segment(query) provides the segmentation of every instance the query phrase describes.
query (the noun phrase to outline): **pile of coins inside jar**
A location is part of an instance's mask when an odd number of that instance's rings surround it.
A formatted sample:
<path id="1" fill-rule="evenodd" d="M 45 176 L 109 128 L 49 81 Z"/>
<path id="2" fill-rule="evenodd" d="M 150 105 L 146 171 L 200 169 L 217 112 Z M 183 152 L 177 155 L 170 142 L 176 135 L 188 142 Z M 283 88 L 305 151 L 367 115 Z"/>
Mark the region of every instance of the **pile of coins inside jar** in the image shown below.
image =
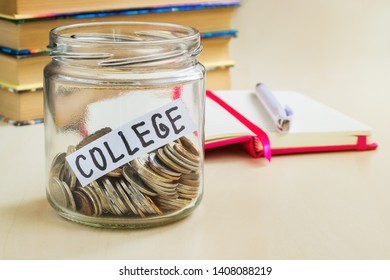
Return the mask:
<path id="1" fill-rule="evenodd" d="M 67 152 L 57 154 L 52 162 L 49 177 L 48 191 L 52 200 L 61 207 L 89 216 L 113 215 L 118 216 L 130 215 L 143 218 L 155 215 L 161 215 L 168 212 L 182 209 L 198 196 L 199 190 L 199 169 L 200 159 L 199 152 L 192 142 L 186 137 L 182 137 L 148 154 L 138 158 L 118 168 L 113 170 L 97 180 L 85 186 L 81 186 L 76 176 L 65 159 L 68 155 L 88 144 L 111 131 L 111 128 L 104 128 L 85 138 L 77 146 L 69 146 Z"/>

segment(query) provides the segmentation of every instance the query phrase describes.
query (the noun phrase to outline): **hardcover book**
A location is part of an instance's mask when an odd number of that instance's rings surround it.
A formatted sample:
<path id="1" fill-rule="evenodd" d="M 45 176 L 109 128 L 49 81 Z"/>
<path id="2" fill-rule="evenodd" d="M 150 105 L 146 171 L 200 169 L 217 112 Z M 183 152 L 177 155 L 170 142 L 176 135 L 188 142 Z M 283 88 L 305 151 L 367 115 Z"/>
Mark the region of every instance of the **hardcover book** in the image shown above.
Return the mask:
<path id="1" fill-rule="evenodd" d="M 205 148 L 208 149 L 241 143 L 253 157 L 259 157 L 264 155 L 264 144 L 269 144 L 272 154 L 286 154 L 335 151 L 355 150 L 359 151 L 377 149 L 377 144 L 372 141 L 372 130 L 369 126 L 334 109 L 294 91 L 275 91 L 274 95 L 281 104 L 287 104 L 294 112 L 293 119 L 290 131 L 286 133 L 278 132 L 270 117 L 254 92 L 242 90 L 208 91 L 206 101 L 205 142 Z M 255 126 L 265 134 L 255 132 L 251 125 Z"/>

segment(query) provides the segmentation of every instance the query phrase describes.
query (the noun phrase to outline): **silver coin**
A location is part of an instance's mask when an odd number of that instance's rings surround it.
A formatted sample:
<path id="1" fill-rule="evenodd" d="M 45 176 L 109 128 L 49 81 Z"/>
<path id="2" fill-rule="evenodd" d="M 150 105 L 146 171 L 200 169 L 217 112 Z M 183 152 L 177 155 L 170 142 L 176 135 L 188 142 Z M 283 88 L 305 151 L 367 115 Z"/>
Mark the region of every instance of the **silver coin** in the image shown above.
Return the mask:
<path id="1" fill-rule="evenodd" d="M 123 176 L 126 180 L 128 182 L 134 187 L 136 188 L 143 193 L 148 195 L 151 196 L 157 196 L 157 192 L 156 192 L 144 184 L 140 177 L 138 175 L 135 171 L 130 165 L 127 165 L 123 167 Z"/>
<path id="2" fill-rule="evenodd" d="M 155 191 L 159 194 L 172 194 L 176 193 L 177 183 L 176 184 L 169 187 L 161 186 L 163 185 L 156 184 L 156 182 L 151 181 L 145 178 L 143 178 L 143 182 L 149 187 Z"/>
<path id="3" fill-rule="evenodd" d="M 59 205 L 60 207 L 67 208 L 69 203 L 69 199 L 68 195 L 65 190 L 62 183 L 58 178 L 54 177 L 53 177 L 49 179 L 48 189 L 48 193 L 55 203 Z"/>
<path id="4" fill-rule="evenodd" d="M 63 153 L 58 153 L 53 159 L 51 165 L 52 169 L 55 165 L 59 164 L 63 164 L 65 160 L 66 154 L 65 152 L 61 152 Z"/>
<path id="5" fill-rule="evenodd" d="M 170 183 L 173 181 L 170 179 L 168 179 L 152 171 L 147 164 L 147 160 L 148 156 L 146 154 L 146 156 L 138 158 L 132 161 L 131 160 L 131 165 L 143 179 L 145 177 L 153 181 L 166 182 Z"/>
<path id="6" fill-rule="evenodd" d="M 68 201 L 67 208 L 73 211 L 76 211 L 76 205 L 73 197 L 72 192 L 70 188 L 66 182 L 62 181 L 61 181 L 63 188 L 64 189 L 68 199 L 67 199 Z"/>
<path id="7" fill-rule="evenodd" d="M 111 212 L 112 214 L 112 210 L 110 204 L 107 199 L 107 198 L 102 189 L 97 181 L 94 181 L 89 184 L 92 187 L 99 198 L 101 202 L 103 210 L 103 212 L 107 213 Z"/>
<path id="8" fill-rule="evenodd" d="M 118 193 L 122 199 L 122 200 L 126 207 L 127 205 L 128 213 L 138 215 L 138 213 L 136 209 L 132 203 L 127 195 L 125 190 L 123 189 L 127 188 L 127 186 L 122 179 L 120 182 L 115 182 L 116 189 L 118 192 Z"/>
<path id="9" fill-rule="evenodd" d="M 145 209 L 140 201 L 140 197 L 136 195 L 136 190 L 131 184 L 127 184 L 128 188 L 123 189 L 127 192 L 128 196 L 131 200 L 136 208 L 139 215 L 144 218 L 145 217 L 146 217 L 145 213 L 148 211 Z"/>
<path id="10" fill-rule="evenodd" d="M 154 210 L 150 205 L 143 194 L 135 188 L 132 189 L 134 197 L 142 207 L 146 212 L 150 214 L 154 214 L 155 213 Z"/>
<path id="11" fill-rule="evenodd" d="M 106 190 L 109 195 L 110 201 L 119 209 L 122 214 L 127 214 L 127 209 L 126 207 L 121 200 L 118 194 L 115 190 L 111 182 L 106 178 L 104 178 L 103 183 L 104 186 Z"/>
<path id="12" fill-rule="evenodd" d="M 151 169 L 162 176 L 172 180 L 179 180 L 182 174 L 183 173 L 177 172 L 165 165 L 160 161 L 156 155 L 156 153 L 150 153 L 148 159 L 148 164 Z"/>
<path id="13" fill-rule="evenodd" d="M 145 195 L 144 195 L 140 192 L 139 192 L 135 194 L 137 198 L 142 205 L 144 209 L 145 209 L 147 213 L 152 214 L 156 214 L 156 213 L 155 209 L 151 206 L 150 202 L 147 200 Z M 137 191 L 136 188 L 135 190 Z"/>
<path id="14" fill-rule="evenodd" d="M 49 178 L 55 177 L 56 178 L 62 180 L 62 175 L 64 171 L 64 163 L 58 163 L 51 167 L 51 168 L 49 172 Z"/>

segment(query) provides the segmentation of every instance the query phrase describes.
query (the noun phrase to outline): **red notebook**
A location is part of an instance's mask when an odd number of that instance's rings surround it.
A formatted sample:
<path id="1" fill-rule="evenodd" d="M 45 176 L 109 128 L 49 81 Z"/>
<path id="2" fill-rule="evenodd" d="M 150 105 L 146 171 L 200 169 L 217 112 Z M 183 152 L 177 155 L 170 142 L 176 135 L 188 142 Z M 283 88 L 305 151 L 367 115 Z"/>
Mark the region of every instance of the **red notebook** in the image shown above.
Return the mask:
<path id="1" fill-rule="evenodd" d="M 235 144 L 241 144 L 254 157 L 264 156 L 270 160 L 271 155 L 317 152 L 342 151 L 353 150 L 360 151 L 377 149 L 377 144 L 372 141 L 372 128 L 336 110 L 309 98 L 297 92 L 291 91 L 274 91 L 274 95 L 281 104 L 289 106 L 294 111 L 291 127 L 288 133 L 278 133 L 271 119 L 258 99 L 254 91 L 223 90 L 225 91 L 207 91 L 206 106 L 205 137 L 205 150 Z"/>

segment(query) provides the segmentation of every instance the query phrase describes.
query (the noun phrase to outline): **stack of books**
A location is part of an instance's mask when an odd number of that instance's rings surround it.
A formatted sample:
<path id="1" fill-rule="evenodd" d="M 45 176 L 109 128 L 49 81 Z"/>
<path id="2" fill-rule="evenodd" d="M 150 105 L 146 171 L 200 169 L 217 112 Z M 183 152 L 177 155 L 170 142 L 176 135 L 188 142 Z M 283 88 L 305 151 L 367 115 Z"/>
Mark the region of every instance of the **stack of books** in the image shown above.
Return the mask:
<path id="1" fill-rule="evenodd" d="M 0 0 L 0 74 L 0 114 L 4 120 L 16 125 L 21 125 L 42 122 L 43 116 L 43 69 L 51 60 L 47 48 L 50 30 L 55 27 L 77 23 L 112 21 L 135 21 L 164 22 L 192 26 L 200 31 L 202 38 L 203 50 L 200 57 L 200 61 L 207 69 L 207 80 L 206 87 L 213 90 L 230 89 L 230 74 L 229 69 L 234 66 L 234 61 L 230 59 L 229 45 L 232 38 L 236 37 L 238 31 L 232 28 L 232 17 L 240 4 L 240 0 L 165 0 L 141 1 L 113 0 L 109 1 L 99 0 L 85 0 L 81 1 L 71 0 Z"/>

